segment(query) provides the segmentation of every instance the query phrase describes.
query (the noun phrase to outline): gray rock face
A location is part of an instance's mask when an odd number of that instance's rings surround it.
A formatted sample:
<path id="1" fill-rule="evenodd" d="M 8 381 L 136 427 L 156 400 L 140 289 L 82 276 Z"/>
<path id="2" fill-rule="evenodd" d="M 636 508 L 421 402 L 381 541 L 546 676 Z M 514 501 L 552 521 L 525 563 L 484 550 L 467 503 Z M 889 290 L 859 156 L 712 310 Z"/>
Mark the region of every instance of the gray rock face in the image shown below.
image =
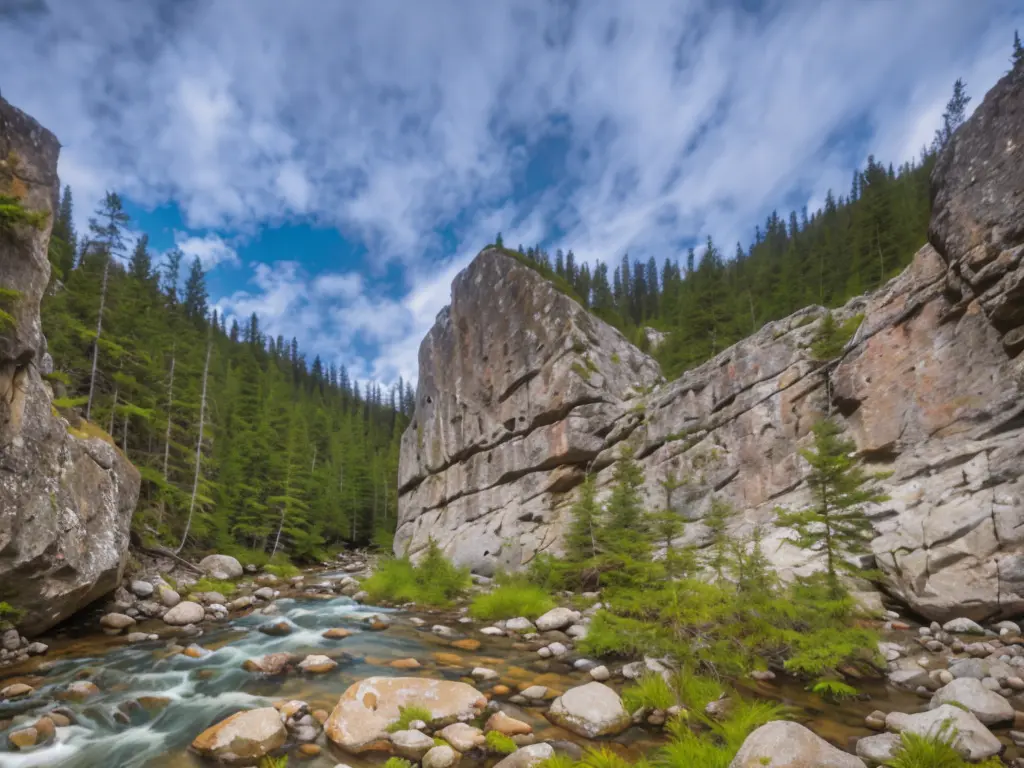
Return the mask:
<path id="1" fill-rule="evenodd" d="M 20 292 L 18 299 L 3 308 L 14 317 L 14 326 L 0 331 L 0 591 L 0 598 L 27 612 L 19 624 L 22 634 L 35 635 L 118 587 L 126 561 L 130 522 L 139 491 L 140 475 L 106 436 L 95 429 L 77 430 L 52 412 L 52 390 L 41 374 L 47 358 L 40 320 L 40 302 L 49 280 L 48 242 L 59 189 L 56 170 L 59 145 L 55 136 L 0 97 L 0 193 L 17 195 L 27 209 L 50 214 L 41 230 L 25 227 L 13 233 L 0 233 L 0 274 L 3 286 Z"/>
<path id="2" fill-rule="evenodd" d="M 733 535 L 747 537 L 756 525 L 766 525 L 765 554 L 785 578 L 819 569 L 820 561 L 789 544 L 789 532 L 771 527 L 775 507 L 798 508 L 809 503 L 802 457 L 813 423 L 830 414 L 844 425 L 870 469 L 892 473 L 882 485 L 892 499 L 870 510 L 877 534 L 870 548 L 888 589 L 929 620 L 991 620 L 1024 612 L 1024 207 L 1024 162 L 1024 67 L 1019 66 L 996 86 L 942 154 L 933 176 L 935 202 L 930 239 L 903 274 L 837 311 L 840 320 L 862 313 L 864 320 L 839 361 L 824 366 L 807 352 L 825 310 L 815 306 L 773 323 L 671 383 L 661 383 L 657 365 L 533 271 L 496 249 L 485 250 L 453 283 L 451 308 L 442 312 L 420 348 L 420 379 L 415 416 L 401 443 L 398 551 L 420 552 L 432 535 L 453 559 L 483 573 L 526 565 L 539 551 L 557 553 L 584 470 L 595 471 L 599 494 L 607 493 L 620 451 L 629 446 L 644 469 L 647 507 L 658 510 L 669 505 L 662 483 L 670 472 L 691 482 L 672 497 L 672 507 L 689 520 L 684 541 L 702 545 L 706 532 L 700 522 L 714 493 L 740 510 Z"/>

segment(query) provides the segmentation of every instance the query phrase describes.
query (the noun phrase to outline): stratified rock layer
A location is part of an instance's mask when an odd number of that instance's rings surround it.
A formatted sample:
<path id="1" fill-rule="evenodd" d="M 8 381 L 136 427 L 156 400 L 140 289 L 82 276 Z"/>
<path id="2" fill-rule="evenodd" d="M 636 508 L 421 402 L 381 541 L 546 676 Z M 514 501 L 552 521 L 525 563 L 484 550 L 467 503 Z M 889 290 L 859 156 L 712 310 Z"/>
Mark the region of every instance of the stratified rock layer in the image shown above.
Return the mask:
<path id="1" fill-rule="evenodd" d="M 766 554 L 785 576 L 808 572 L 820 565 L 788 542 L 790 532 L 772 526 L 776 507 L 798 507 L 808 502 L 800 449 L 809 446 L 811 425 L 830 414 L 843 423 L 871 468 L 892 473 L 882 484 L 892 499 L 870 511 L 878 534 L 871 546 L 886 588 L 929 619 L 1010 617 L 1024 610 L 1024 214 L 1024 65 L 1019 65 L 993 89 L 939 157 L 932 179 L 934 202 L 930 239 L 902 274 L 872 294 L 854 299 L 836 313 L 840 320 L 863 314 L 863 322 L 839 360 L 822 365 L 808 351 L 825 310 L 815 306 L 773 323 L 671 383 L 663 384 L 656 364 L 615 331 L 506 252 L 489 247 L 454 280 L 451 307 L 442 312 L 421 347 L 416 414 L 402 441 L 397 551 L 420 552 L 432 535 L 454 559 L 483 573 L 524 566 L 540 551 L 557 552 L 577 488 L 589 468 L 606 491 L 620 451 L 630 447 L 644 468 L 647 503 L 651 509 L 669 505 L 663 481 L 671 474 L 691 481 L 673 494 L 671 506 L 694 523 L 686 536 L 700 543 L 704 531 L 700 521 L 714 493 L 739 508 L 736 536 L 764 525 Z"/>
<path id="2" fill-rule="evenodd" d="M 20 226 L 13 231 L 0 229 L 0 287 L 18 292 L 4 301 L 2 308 L 15 319 L 13 325 L 0 326 L 0 599 L 26 612 L 18 627 L 28 636 L 46 629 L 113 589 L 120 581 L 128 546 L 130 521 L 139 493 L 140 474 L 101 433 L 94 437 L 69 435 L 68 424 L 51 409 L 52 391 L 42 377 L 50 365 L 40 323 L 40 302 L 49 280 L 48 241 L 59 188 L 56 170 L 59 145 L 55 137 L 29 117 L 0 99 L 0 193 L 17 195 L 25 208 L 49 215 L 42 229 Z"/>

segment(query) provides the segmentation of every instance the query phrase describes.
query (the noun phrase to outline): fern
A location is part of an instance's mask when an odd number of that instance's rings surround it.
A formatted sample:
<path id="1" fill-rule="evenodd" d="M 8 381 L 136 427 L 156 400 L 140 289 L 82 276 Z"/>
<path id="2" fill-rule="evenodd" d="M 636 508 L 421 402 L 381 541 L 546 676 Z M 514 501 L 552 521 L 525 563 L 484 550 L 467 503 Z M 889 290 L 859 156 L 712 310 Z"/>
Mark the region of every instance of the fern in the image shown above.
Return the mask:
<path id="1" fill-rule="evenodd" d="M 810 690 L 814 693 L 832 701 L 838 701 L 849 698 L 855 697 L 858 693 L 857 689 L 841 681 L 832 679 L 821 679 L 810 686 Z"/>
<path id="2" fill-rule="evenodd" d="M 907 731 L 902 732 L 900 736 L 901 743 L 897 752 L 888 764 L 892 768 L 967 768 L 971 766 L 983 768 L 999 768 L 1004 764 L 997 758 L 993 757 L 981 763 L 971 763 L 965 760 L 957 749 L 959 735 L 951 720 L 945 720 L 937 732 L 927 735 L 918 734 Z"/>

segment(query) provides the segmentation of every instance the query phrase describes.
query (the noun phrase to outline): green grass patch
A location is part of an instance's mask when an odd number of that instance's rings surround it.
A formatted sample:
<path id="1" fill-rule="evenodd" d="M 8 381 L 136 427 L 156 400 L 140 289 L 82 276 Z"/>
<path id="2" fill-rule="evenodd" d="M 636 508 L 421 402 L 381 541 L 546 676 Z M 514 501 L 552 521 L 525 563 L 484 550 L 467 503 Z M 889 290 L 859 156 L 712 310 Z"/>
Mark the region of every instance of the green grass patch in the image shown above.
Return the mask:
<path id="1" fill-rule="evenodd" d="M 632 713 L 642 708 L 661 710 L 666 710 L 677 703 L 676 695 L 668 683 L 661 675 L 653 673 L 647 673 L 623 690 L 622 695 L 623 703 L 627 712 Z"/>
<path id="2" fill-rule="evenodd" d="M 533 620 L 555 607 L 555 602 L 551 595 L 544 589 L 523 579 L 517 579 L 504 583 L 500 583 L 493 591 L 477 596 L 469 606 L 469 614 L 474 618 L 486 621 L 505 619 L 522 616 Z"/>
<path id="3" fill-rule="evenodd" d="M 189 587 L 189 593 L 193 594 L 205 592 L 216 592 L 226 597 L 232 595 L 237 589 L 236 585 L 232 582 L 203 577 L 194 584 Z"/>
<path id="4" fill-rule="evenodd" d="M 263 570 L 267 573 L 271 574 L 279 578 L 285 579 L 289 579 L 299 575 L 302 573 L 301 569 L 289 563 L 283 563 L 281 564 L 271 564 L 264 566 Z"/>
<path id="5" fill-rule="evenodd" d="M 488 731 L 485 737 L 486 745 L 488 750 L 494 753 L 505 755 L 511 754 L 519 749 L 512 738 L 497 731 Z"/>
<path id="6" fill-rule="evenodd" d="M 470 587 L 471 581 L 468 569 L 457 567 L 445 558 L 439 546 L 431 539 L 426 553 L 419 563 L 415 564 L 407 557 L 389 559 L 382 561 L 375 572 L 361 583 L 373 601 L 408 602 L 432 606 L 446 606 Z"/>
<path id="7" fill-rule="evenodd" d="M 419 720 L 429 724 L 433 718 L 431 711 L 421 706 L 415 705 L 399 708 L 399 718 L 387 727 L 387 732 L 392 733 L 403 730 L 408 730 L 412 722 Z"/>

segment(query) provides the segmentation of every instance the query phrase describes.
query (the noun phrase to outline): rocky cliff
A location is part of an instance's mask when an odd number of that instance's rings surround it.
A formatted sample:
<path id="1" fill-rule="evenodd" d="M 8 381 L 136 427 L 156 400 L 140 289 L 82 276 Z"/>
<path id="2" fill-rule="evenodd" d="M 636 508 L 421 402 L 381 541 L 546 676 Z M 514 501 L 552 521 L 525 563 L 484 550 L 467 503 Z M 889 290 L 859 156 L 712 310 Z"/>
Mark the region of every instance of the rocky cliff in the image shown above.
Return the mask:
<path id="1" fill-rule="evenodd" d="M 25 210 L 44 212 L 47 218 L 39 228 L 26 224 L 6 227 L 0 219 L 0 306 L 12 319 L 0 325 L 0 599 L 25 612 L 18 628 L 27 636 L 44 630 L 117 586 L 125 563 L 131 517 L 139 494 L 139 473 L 100 431 L 69 432 L 69 425 L 52 409 L 52 390 L 43 377 L 51 366 L 41 328 L 40 303 L 49 280 L 48 240 L 58 195 L 57 160 L 60 146 L 53 134 L 0 98 L 0 194 L 17 197 Z"/>
<path id="2" fill-rule="evenodd" d="M 892 500 L 871 511 L 877 534 L 871 546 L 887 590 L 928 618 L 1009 616 L 1024 611 L 1024 135 L 1024 64 L 1002 79 L 944 150 L 933 173 L 933 216 L 929 240 L 905 272 L 872 294 L 855 299 L 837 313 L 841 319 L 861 313 L 865 319 L 839 361 L 824 365 L 813 360 L 808 349 L 824 311 L 816 306 L 774 323 L 673 382 L 663 384 L 656 364 L 529 268 L 499 249 L 486 249 L 453 283 L 452 300 L 422 344 L 416 414 L 402 441 L 397 551 L 422 549 L 431 535 L 458 561 L 484 573 L 525 564 L 539 551 L 557 551 L 575 491 L 589 469 L 606 488 L 619 451 L 631 447 L 645 470 L 647 503 L 652 509 L 668 504 L 662 482 L 671 472 L 691 482 L 673 495 L 673 508 L 693 522 L 686 536 L 701 539 L 700 520 L 715 493 L 742 509 L 737 536 L 765 524 L 769 557 L 783 573 L 802 573 L 818 565 L 787 542 L 788 532 L 771 526 L 775 508 L 806 504 L 805 464 L 799 456 L 814 421 L 831 414 L 843 422 L 867 463 L 891 474 L 884 484 Z"/>

